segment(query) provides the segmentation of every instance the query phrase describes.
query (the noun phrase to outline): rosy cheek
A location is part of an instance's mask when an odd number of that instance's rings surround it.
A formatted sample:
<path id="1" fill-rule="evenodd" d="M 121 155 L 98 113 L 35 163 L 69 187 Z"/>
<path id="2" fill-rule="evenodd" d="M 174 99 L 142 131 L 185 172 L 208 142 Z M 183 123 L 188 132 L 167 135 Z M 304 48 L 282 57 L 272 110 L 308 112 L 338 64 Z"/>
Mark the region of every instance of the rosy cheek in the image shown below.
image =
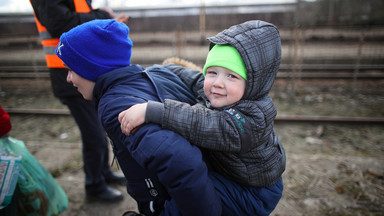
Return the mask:
<path id="1" fill-rule="evenodd" d="M 210 87 L 209 83 L 205 81 L 204 84 L 204 92 L 206 92 L 206 93 L 210 91 L 210 89 L 209 91 Z"/>

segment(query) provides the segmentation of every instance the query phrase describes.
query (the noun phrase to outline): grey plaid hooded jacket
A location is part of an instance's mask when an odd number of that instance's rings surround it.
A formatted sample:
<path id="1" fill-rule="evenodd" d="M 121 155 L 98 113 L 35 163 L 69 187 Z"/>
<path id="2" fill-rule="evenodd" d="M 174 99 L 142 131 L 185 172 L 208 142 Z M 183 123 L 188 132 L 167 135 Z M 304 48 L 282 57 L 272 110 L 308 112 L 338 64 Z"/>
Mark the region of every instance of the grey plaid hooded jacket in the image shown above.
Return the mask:
<path id="1" fill-rule="evenodd" d="M 247 68 L 247 85 L 245 94 L 240 101 L 232 105 L 218 109 L 213 109 L 204 94 L 203 85 L 204 77 L 201 72 L 186 68 L 173 64 L 168 64 L 164 66 L 178 75 L 192 90 L 198 98 L 199 103 L 193 106 L 173 100 L 166 100 L 162 106 L 148 104 L 146 121 L 160 123 L 164 128 L 172 130 L 182 135 L 193 144 L 202 148 L 214 170 L 222 175 L 243 185 L 258 187 L 270 186 L 279 180 L 285 169 L 286 159 L 284 149 L 278 137 L 273 128 L 275 118 L 277 113 L 272 101 L 268 94 L 273 84 L 280 65 L 281 55 L 281 43 L 278 30 L 274 25 L 261 21 L 250 21 L 231 27 L 207 39 L 213 44 L 230 44 L 238 50 Z M 160 118 L 156 120 L 147 114 L 159 113 L 159 109 L 163 111 Z"/>

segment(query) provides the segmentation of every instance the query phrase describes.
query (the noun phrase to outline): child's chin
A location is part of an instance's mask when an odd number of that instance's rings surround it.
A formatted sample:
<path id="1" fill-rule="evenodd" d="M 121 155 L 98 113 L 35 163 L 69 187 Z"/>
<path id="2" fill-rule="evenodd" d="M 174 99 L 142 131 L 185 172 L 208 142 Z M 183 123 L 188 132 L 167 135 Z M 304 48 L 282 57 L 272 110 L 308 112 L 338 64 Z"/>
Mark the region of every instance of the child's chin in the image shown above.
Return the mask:
<path id="1" fill-rule="evenodd" d="M 220 108 L 224 106 L 220 103 L 216 103 L 218 102 L 214 103 L 216 102 L 212 103 L 211 104 L 213 108 Z"/>

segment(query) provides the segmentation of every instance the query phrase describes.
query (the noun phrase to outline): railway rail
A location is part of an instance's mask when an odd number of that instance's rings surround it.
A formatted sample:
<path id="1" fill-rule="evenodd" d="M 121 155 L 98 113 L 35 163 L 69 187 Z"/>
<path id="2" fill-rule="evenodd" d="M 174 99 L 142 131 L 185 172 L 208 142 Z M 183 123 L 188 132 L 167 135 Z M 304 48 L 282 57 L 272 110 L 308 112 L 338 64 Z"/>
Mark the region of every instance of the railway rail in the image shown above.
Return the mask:
<path id="1" fill-rule="evenodd" d="M 313 78 L 318 79 L 384 79 L 384 65 L 369 65 L 327 64 L 318 64 L 296 65 L 294 70 L 297 72 L 293 72 L 293 66 L 288 64 L 282 64 L 280 68 L 280 72 L 278 73 L 277 78 L 286 79 L 292 78 L 313 79 Z M 49 78 L 48 68 L 44 66 L 0 66 L 0 78 Z"/>
<path id="2" fill-rule="evenodd" d="M 361 123 L 376 124 L 384 124 L 384 118 L 372 117 L 354 117 L 332 116 L 311 116 L 289 115 L 278 115 L 275 120 L 275 122 L 291 122 L 314 123 L 358 123 L 363 124 Z M 63 109 L 32 109 L 10 108 L 4 108 L 9 114 L 14 115 L 36 115 L 55 116 L 70 115 L 69 110 Z"/>

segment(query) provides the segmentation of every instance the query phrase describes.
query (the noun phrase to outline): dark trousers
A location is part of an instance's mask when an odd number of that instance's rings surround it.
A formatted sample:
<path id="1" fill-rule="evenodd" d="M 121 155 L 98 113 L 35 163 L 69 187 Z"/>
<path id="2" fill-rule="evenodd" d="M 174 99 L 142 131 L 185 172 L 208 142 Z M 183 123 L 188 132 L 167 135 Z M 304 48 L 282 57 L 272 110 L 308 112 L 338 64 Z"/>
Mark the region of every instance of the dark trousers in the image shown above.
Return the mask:
<path id="1" fill-rule="evenodd" d="M 222 216 L 244 215 L 267 216 L 274 210 L 280 200 L 282 196 L 283 190 L 283 182 L 281 177 L 279 181 L 272 185 L 267 187 L 256 187 L 244 186 L 240 185 L 233 181 L 227 179 L 219 174 L 214 172 L 210 172 L 209 175 L 210 179 L 212 180 L 216 191 L 221 198 L 222 210 Z"/>
<path id="2" fill-rule="evenodd" d="M 104 190 L 106 187 L 105 178 L 112 174 L 109 165 L 109 158 L 108 143 L 106 134 L 98 118 L 94 102 L 85 100 L 80 96 L 73 96 L 71 97 L 62 97 L 60 98 L 63 104 L 67 105 L 79 128 L 81 133 L 82 143 L 82 151 L 85 176 L 85 187 L 87 192 L 96 192 Z"/>
<path id="3" fill-rule="evenodd" d="M 85 176 L 85 186 L 86 192 L 95 193 L 106 189 L 106 185 L 105 178 L 112 174 L 109 165 L 109 158 L 108 143 L 105 132 L 99 120 L 97 115 L 95 102 L 85 100 L 73 85 L 66 81 L 68 70 L 64 68 L 50 68 L 50 75 L 53 93 L 57 97 L 68 107 L 78 126 L 81 133 L 82 143 L 82 152 Z"/>

